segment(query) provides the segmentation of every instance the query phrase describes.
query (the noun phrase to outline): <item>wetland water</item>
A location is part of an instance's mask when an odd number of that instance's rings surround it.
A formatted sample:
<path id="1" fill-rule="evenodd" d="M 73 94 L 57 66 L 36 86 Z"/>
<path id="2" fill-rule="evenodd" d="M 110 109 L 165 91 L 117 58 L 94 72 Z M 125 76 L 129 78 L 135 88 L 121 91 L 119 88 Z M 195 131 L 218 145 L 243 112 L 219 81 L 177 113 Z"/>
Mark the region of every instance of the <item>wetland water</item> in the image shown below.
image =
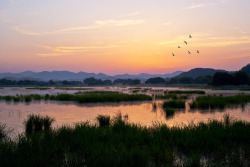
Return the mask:
<path id="1" fill-rule="evenodd" d="M 179 125 L 186 125 L 192 122 L 196 123 L 200 121 L 206 122 L 210 119 L 222 119 L 225 113 L 229 113 L 232 117 L 250 122 L 250 106 L 249 102 L 244 108 L 239 107 L 237 108 L 230 108 L 223 110 L 215 110 L 211 111 L 205 110 L 190 110 L 188 104 L 186 103 L 186 110 L 177 110 L 173 117 L 168 117 L 162 109 L 163 100 L 156 101 L 157 107 L 154 111 L 152 101 L 136 102 L 105 103 L 87 103 L 81 104 L 73 102 L 45 101 L 41 101 L 33 101 L 28 103 L 22 102 L 17 103 L 11 102 L 0 101 L 0 122 L 7 124 L 7 126 L 14 129 L 14 131 L 12 135 L 24 132 L 24 127 L 23 122 L 29 114 L 34 114 L 47 115 L 56 119 L 54 126 L 55 127 L 63 125 L 72 125 L 78 122 L 83 122 L 88 121 L 91 123 L 96 123 L 96 117 L 100 114 L 114 116 L 120 112 L 124 115 L 128 113 L 128 122 L 139 124 L 145 126 L 151 126 L 156 123 L 163 123 L 170 126 Z M 43 94 L 74 93 L 80 90 L 70 90 L 52 89 L 41 91 L 43 90 L 33 90 L 22 88 L 5 88 L 0 90 L 0 95 L 31 94 Z M 204 90 L 209 94 L 223 94 L 228 95 L 242 93 L 250 93 L 250 92 L 234 91 L 226 91 Z M 131 93 L 129 88 L 122 88 L 116 87 L 108 88 L 101 88 L 97 87 L 90 90 L 107 90 L 118 91 L 126 93 Z M 152 91 L 145 92 L 148 94 L 158 93 L 165 90 L 176 90 L 176 88 L 153 88 Z"/>

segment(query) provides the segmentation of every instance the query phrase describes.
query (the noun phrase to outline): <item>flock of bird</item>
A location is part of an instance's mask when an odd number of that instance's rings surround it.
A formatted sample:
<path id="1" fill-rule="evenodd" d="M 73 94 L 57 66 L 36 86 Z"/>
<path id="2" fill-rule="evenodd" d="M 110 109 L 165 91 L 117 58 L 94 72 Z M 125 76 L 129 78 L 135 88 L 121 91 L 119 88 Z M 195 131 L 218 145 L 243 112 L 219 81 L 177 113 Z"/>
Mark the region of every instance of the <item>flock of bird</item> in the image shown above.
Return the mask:
<path id="1" fill-rule="evenodd" d="M 185 45 L 188 45 L 187 41 L 184 40 L 183 43 L 184 41 Z M 195 51 L 199 54 L 200 53 L 199 50 Z M 189 38 L 192 38 L 191 34 L 190 36 L 189 34 Z M 189 52 L 188 50 L 188 54 L 191 54 L 190 50 Z M 182 46 L 178 46 L 179 50 L 181 47 Z M 173 56 L 176 56 L 174 55 L 176 54 L 172 53 Z"/>

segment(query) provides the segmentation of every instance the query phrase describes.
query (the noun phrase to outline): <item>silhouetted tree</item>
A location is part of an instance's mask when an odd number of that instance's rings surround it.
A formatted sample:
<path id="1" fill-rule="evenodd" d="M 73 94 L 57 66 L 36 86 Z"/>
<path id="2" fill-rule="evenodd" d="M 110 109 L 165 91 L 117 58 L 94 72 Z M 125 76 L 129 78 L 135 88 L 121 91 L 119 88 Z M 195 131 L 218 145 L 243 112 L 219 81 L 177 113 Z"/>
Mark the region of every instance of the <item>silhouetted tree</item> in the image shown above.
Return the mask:
<path id="1" fill-rule="evenodd" d="M 178 79 L 174 77 L 175 78 L 171 78 L 169 81 L 169 84 L 178 84 Z"/>
<path id="2" fill-rule="evenodd" d="M 212 82 L 212 76 L 198 76 L 200 77 L 196 77 L 194 81 L 194 83 L 199 84 L 208 84 Z"/>
<path id="3" fill-rule="evenodd" d="M 247 73 L 244 71 L 238 71 L 234 73 L 234 84 L 237 85 L 247 85 L 249 81 L 249 77 Z"/>
<path id="4" fill-rule="evenodd" d="M 234 77 L 231 75 L 225 72 L 216 72 L 213 77 L 212 80 L 212 85 L 214 86 L 229 85 L 233 85 L 234 83 Z"/>
<path id="5" fill-rule="evenodd" d="M 87 78 L 83 81 L 85 85 L 86 84 L 91 86 L 98 85 L 102 85 L 103 83 L 101 79 L 96 79 L 92 77 L 91 78 Z"/>
<path id="6" fill-rule="evenodd" d="M 180 77 L 179 79 L 179 83 L 182 84 L 192 84 L 193 82 L 193 81 L 192 77 Z"/>
<path id="7" fill-rule="evenodd" d="M 154 78 L 150 78 L 144 82 L 147 84 L 165 84 L 166 83 L 164 79 L 160 77 L 156 77 Z"/>
<path id="8" fill-rule="evenodd" d="M 110 80 L 103 80 L 103 84 L 106 85 L 111 85 L 112 83 L 112 81 Z"/>

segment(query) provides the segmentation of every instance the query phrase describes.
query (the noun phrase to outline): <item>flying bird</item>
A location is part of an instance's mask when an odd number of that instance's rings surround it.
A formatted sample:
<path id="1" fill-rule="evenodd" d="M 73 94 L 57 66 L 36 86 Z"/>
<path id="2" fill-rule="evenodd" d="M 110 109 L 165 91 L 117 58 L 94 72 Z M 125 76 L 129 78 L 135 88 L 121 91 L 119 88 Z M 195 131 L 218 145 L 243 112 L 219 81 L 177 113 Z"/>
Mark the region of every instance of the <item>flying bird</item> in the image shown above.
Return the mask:
<path id="1" fill-rule="evenodd" d="M 188 54 L 191 54 L 190 50 L 189 52 L 188 50 Z"/>
<path id="2" fill-rule="evenodd" d="M 189 38 L 192 38 L 191 34 L 190 36 L 189 34 Z"/>
<path id="3" fill-rule="evenodd" d="M 174 55 L 176 54 L 172 53 L 173 56 L 176 56 Z"/>
<path id="4" fill-rule="evenodd" d="M 198 53 L 200 53 L 198 49 L 197 52 Z"/>
<path id="5" fill-rule="evenodd" d="M 181 48 L 179 45 L 178 48 Z"/>
<path id="6" fill-rule="evenodd" d="M 187 46 L 187 42 L 185 41 L 184 42 Z"/>

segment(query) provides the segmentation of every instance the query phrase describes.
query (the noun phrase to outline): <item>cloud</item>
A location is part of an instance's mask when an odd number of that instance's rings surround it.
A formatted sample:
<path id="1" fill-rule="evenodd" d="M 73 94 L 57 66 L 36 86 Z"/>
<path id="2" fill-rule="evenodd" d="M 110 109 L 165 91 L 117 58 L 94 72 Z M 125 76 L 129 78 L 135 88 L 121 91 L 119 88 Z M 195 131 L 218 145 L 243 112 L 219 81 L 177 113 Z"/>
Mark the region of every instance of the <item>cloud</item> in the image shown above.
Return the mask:
<path id="1" fill-rule="evenodd" d="M 12 30 L 16 30 L 15 31 L 25 35 L 37 36 L 42 35 L 44 34 L 40 33 L 33 32 L 29 30 L 18 27 L 11 27 Z"/>
<path id="2" fill-rule="evenodd" d="M 118 27 L 131 26 L 141 24 L 145 22 L 144 20 L 134 19 L 125 19 L 121 20 L 99 20 L 95 21 L 93 25 L 87 26 L 72 27 L 61 29 L 56 30 L 52 31 L 42 32 L 36 32 L 26 29 L 16 26 L 15 27 L 11 27 L 11 29 L 16 31 L 22 34 L 27 35 L 35 36 L 44 35 L 54 34 L 63 33 L 70 33 L 84 30 L 88 30 L 101 28 L 110 27 Z"/>
<path id="3" fill-rule="evenodd" d="M 206 6 L 203 4 L 196 4 L 183 8 L 186 9 L 193 9 L 200 8 Z"/>
<path id="4" fill-rule="evenodd" d="M 84 52 L 91 51 L 97 49 L 104 49 L 117 47 L 117 45 L 113 45 L 99 46 L 58 46 L 54 47 L 50 46 L 42 46 L 38 45 L 38 47 L 41 47 L 47 50 L 49 50 L 50 53 L 39 53 L 36 55 L 44 57 L 55 56 L 62 56 L 66 54 L 70 54 L 80 52 Z"/>

